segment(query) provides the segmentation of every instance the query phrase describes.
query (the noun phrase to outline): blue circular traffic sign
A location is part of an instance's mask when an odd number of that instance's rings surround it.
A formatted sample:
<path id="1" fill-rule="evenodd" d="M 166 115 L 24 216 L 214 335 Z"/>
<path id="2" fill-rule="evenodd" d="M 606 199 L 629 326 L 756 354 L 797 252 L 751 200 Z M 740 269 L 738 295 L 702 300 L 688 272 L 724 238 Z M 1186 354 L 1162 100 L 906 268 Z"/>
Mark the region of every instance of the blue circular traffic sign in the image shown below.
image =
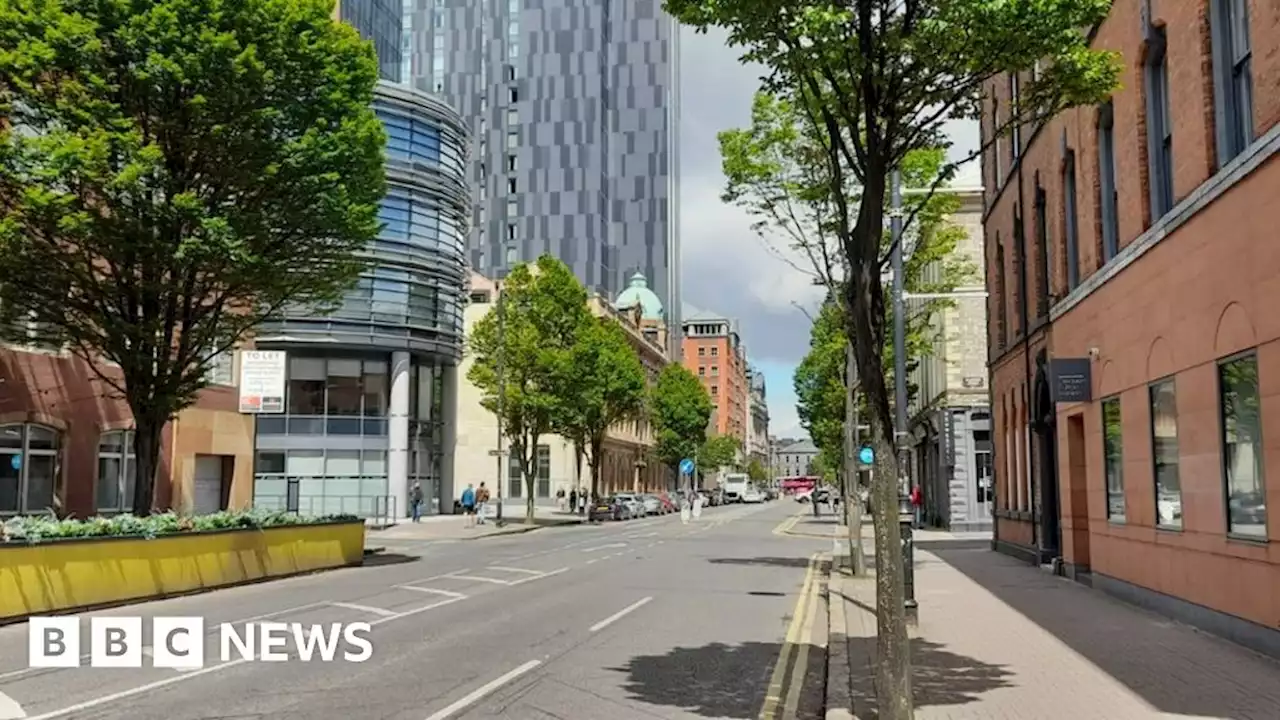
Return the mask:
<path id="1" fill-rule="evenodd" d="M 21 470 L 21 456 L 15 454 L 10 457 L 10 465 L 13 470 Z"/>
<path id="2" fill-rule="evenodd" d="M 680 462 L 679 467 L 680 472 L 686 475 L 691 475 L 695 468 L 694 462 L 690 459 L 686 458 Z"/>
<path id="3" fill-rule="evenodd" d="M 868 465 L 873 464 L 875 455 L 873 449 L 867 445 L 859 449 L 858 458 L 861 463 Z"/>

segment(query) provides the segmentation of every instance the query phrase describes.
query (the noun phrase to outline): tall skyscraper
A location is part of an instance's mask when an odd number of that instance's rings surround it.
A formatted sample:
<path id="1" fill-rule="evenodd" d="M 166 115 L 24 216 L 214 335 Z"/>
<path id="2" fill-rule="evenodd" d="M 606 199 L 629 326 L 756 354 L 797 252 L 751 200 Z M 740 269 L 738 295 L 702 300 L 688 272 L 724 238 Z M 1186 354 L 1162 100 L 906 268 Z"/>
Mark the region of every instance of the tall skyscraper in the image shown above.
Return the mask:
<path id="1" fill-rule="evenodd" d="M 460 111 L 475 137 L 469 171 L 474 205 L 469 245 L 471 265 L 482 274 L 493 275 L 548 251 L 568 264 L 588 287 L 613 298 L 635 272 L 643 273 L 668 310 L 673 344 L 678 344 L 679 329 L 677 194 L 678 27 L 657 0 L 405 0 L 403 78 L 418 89 L 439 94 Z"/>

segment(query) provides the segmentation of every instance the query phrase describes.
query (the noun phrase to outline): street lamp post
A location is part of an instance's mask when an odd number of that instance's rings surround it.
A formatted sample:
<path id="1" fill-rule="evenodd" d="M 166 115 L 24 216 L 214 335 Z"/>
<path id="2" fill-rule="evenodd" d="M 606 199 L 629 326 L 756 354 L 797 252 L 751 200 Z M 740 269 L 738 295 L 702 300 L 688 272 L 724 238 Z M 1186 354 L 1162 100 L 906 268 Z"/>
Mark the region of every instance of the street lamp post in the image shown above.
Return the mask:
<path id="1" fill-rule="evenodd" d="M 905 610 L 910 621 L 918 614 L 918 605 L 914 595 L 913 528 L 913 517 L 907 471 L 908 457 L 906 440 L 908 429 L 908 390 L 906 372 L 905 326 L 905 278 L 904 265 L 901 173 L 895 169 L 891 178 L 891 201 L 890 224 L 892 249 L 891 262 L 893 278 L 892 293 L 894 317 L 893 334 L 894 345 L 895 411 L 895 448 L 898 459 L 899 479 L 899 519 L 903 556 Z"/>
<path id="2" fill-rule="evenodd" d="M 496 413 L 497 425 L 496 479 L 495 495 L 497 502 L 497 515 L 495 523 L 499 528 L 505 524 L 503 516 L 503 495 L 505 455 L 504 450 L 504 426 L 506 393 L 505 388 L 505 303 L 500 279 L 494 282 L 497 307 L 497 347 L 496 370 L 498 390 Z"/>

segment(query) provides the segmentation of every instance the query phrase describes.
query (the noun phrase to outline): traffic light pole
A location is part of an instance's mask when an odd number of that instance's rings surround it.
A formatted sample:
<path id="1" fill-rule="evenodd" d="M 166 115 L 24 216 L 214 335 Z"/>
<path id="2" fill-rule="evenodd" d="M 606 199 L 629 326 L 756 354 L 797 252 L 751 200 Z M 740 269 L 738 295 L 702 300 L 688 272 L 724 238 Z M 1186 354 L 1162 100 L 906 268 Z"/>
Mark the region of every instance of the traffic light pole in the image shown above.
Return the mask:
<path id="1" fill-rule="evenodd" d="M 896 412 L 895 443 L 899 476 L 899 521 L 902 546 L 905 607 L 908 621 L 914 621 L 919 611 L 914 591 L 914 558 L 913 527 L 914 517 L 908 471 L 909 455 L 906 440 L 908 436 L 908 382 L 906 374 L 905 321 L 905 286 L 903 222 L 901 175 L 895 168 L 891 178 L 891 202 L 890 223 L 892 250 L 891 257 L 892 275 L 895 407 Z"/>

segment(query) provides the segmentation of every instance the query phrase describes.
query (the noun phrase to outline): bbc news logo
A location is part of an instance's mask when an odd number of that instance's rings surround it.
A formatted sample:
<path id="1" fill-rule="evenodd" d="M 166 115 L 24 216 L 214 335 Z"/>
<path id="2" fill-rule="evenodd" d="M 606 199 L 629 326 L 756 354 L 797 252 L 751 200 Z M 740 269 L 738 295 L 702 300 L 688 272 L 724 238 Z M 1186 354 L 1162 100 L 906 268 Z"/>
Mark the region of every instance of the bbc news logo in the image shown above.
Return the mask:
<path id="1" fill-rule="evenodd" d="M 201 617 L 155 617 L 150 619 L 151 639 L 147 644 L 143 617 L 90 617 L 87 647 L 82 643 L 80 619 L 73 617 L 32 617 L 29 622 L 29 665 L 34 668 L 57 668 L 80 667 L 86 655 L 89 668 L 144 668 L 144 658 L 150 658 L 149 666 L 182 670 L 200 669 L 206 664 L 206 623 Z M 221 623 L 216 626 L 219 660 L 223 663 L 235 661 L 287 662 L 295 658 L 303 662 L 365 662 L 372 656 L 373 648 L 368 636 L 372 630 L 369 623 L 332 623 L 327 625 L 277 622 L 246 622 L 238 624 Z"/>

